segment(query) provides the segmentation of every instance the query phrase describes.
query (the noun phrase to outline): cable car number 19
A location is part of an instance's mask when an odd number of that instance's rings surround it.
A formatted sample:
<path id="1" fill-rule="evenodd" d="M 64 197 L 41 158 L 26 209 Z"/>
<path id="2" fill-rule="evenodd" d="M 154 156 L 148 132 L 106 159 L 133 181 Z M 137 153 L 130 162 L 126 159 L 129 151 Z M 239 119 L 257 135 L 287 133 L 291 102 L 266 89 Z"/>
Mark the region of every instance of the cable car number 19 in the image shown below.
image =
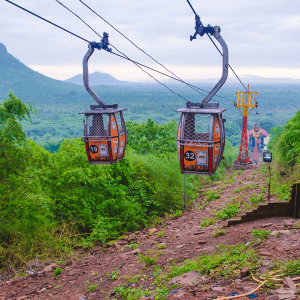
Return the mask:
<path id="1" fill-rule="evenodd" d="M 195 153 L 191 151 L 186 151 L 184 155 L 186 160 L 189 161 L 193 161 L 195 158 Z"/>

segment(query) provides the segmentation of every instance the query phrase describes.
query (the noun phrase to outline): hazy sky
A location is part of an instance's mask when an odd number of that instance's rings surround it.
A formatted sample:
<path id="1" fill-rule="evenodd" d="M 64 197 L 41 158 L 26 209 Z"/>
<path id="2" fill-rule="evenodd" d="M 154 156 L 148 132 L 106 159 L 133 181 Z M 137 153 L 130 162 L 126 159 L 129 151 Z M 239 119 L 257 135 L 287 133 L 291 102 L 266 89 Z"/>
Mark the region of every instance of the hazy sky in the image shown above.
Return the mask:
<path id="1" fill-rule="evenodd" d="M 300 78 L 300 0 L 216 0 L 210 1 L 190 0 L 204 24 L 220 25 L 221 33 L 228 45 L 230 63 L 240 76 L 255 75 L 265 77 L 285 77 Z M 185 0 L 108 0 L 83 0 L 97 12 L 143 49 L 183 79 L 195 79 L 217 77 L 221 74 L 221 57 L 207 36 L 199 37 L 191 43 L 188 37 L 194 33 L 195 22 L 193 13 Z M 0 1 L 0 41 L 7 47 L 8 51 L 27 65 L 43 74 L 58 79 L 66 79 L 82 72 L 82 59 L 87 50 L 87 43 L 25 12 L 5 1 Z M 98 37 L 79 20 L 54 0 L 14 0 L 14 2 L 71 31 L 91 41 L 99 41 Z M 153 61 L 136 49 L 126 40 L 77 0 L 60 0 L 64 4 L 77 13 L 101 35 L 105 31 L 109 33 L 111 43 L 131 58 L 140 62 L 161 70 Z M 90 73 L 97 70 L 108 73 L 120 80 L 135 81 L 150 80 L 148 76 L 131 63 L 103 51 L 96 50 L 90 61 Z"/>

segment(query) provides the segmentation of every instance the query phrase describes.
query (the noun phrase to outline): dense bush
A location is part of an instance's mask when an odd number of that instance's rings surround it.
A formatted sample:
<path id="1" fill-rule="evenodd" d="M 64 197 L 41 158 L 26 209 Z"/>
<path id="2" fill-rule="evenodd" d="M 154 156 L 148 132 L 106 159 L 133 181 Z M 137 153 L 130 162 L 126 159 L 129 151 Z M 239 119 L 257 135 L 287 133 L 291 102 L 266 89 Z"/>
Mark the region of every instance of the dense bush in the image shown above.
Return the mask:
<path id="1" fill-rule="evenodd" d="M 270 132 L 272 138 L 269 144 L 269 148 L 272 149 L 277 156 L 280 160 L 282 164 L 286 164 L 293 165 L 300 162 L 299 158 L 300 152 L 300 111 L 295 112 L 295 116 L 288 120 L 284 126 L 280 126 L 273 128 Z"/>
<path id="2" fill-rule="evenodd" d="M 300 111 L 296 111 L 295 116 L 288 120 L 284 126 L 278 126 L 270 130 L 271 139 L 267 147 L 272 151 L 273 160 L 271 164 L 271 171 L 272 175 L 271 182 L 271 194 L 275 195 L 276 200 L 281 200 L 288 201 L 290 197 L 290 191 L 292 184 L 299 181 L 300 172 L 299 165 L 300 161 L 299 157 L 300 151 Z M 265 164 L 261 169 L 261 173 L 268 173 Z"/>

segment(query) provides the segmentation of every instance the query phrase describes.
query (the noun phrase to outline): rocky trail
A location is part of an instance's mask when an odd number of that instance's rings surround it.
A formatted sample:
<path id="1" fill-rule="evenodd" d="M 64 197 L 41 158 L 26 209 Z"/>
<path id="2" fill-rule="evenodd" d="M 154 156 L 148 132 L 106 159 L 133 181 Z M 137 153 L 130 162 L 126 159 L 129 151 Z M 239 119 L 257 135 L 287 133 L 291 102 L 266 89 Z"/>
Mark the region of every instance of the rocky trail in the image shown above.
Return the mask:
<path id="1" fill-rule="evenodd" d="M 195 261 L 202 255 L 211 255 L 221 247 L 242 245 L 249 245 L 249 249 L 255 253 L 256 264 L 255 277 L 274 269 L 275 261 L 279 260 L 281 264 L 290 260 L 298 260 L 300 256 L 300 237 L 299 220 L 287 217 L 264 219 L 227 227 L 227 220 L 224 215 L 234 216 L 252 208 L 259 199 L 259 195 L 264 192 L 265 175 L 261 174 L 258 169 L 228 172 L 226 180 L 204 187 L 199 194 L 199 199 L 189 206 L 182 214 L 162 218 L 159 223 L 150 228 L 134 233 L 128 233 L 119 240 L 104 247 L 95 247 L 85 254 L 85 260 L 70 260 L 62 264 L 48 262 L 48 265 L 41 261 L 33 262 L 29 267 L 26 276 L 1 277 L 0 299 L 64 299 L 68 300 L 119 299 L 155 299 L 154 295 L 164 295 L 160 299 L 215 299 L 225 297 L 229 299 L 248 293 L 249 295 L 236 299 L 300 299 L 296 285 L 300 280 L 294 280 L 296 276 L 287 277 L 284 281 L 278 281 L 280 285 L 267 289 L 262 287 L 255 291 L 260 284 L 250 276 L 248 268 L 242 267 L 233 268 L 229 276 L 222 276 L 218 267 L 204 274 L 191 269 L 187 263 Z M 268 232 L 264 238 L 256 239 L 263 232 Z M 183 265 L 187 267 L 175 273 Z M 230 262 L 228 268 L 223 270 L 231 270 Z"/>

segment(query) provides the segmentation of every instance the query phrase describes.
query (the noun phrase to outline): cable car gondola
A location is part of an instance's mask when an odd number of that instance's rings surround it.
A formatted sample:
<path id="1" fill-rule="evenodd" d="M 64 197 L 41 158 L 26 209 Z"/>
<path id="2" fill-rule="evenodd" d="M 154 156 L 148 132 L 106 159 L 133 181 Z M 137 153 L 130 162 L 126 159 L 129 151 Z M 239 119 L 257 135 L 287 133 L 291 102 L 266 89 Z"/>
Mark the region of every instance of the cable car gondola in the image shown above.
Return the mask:
<path id="1" fill-rule="evenodd" d="M 80 114 L 85 114 L 84 125 L 84 134 L 83 139 L 85 143 L 88 160 L 90 164 L 113 164 L 124 158 L 127 139 L 127 134 L 125 121 L 123 116 L 123 112 L 127 108 L 118 108 L 118 104 L 106 105 L 89 86 L 88 61 L 95 49 L 101 50 L 102 49 L 111 52 L 109 47 L 108 34 L 104 33 L 100 43 L 93 42 L 89 43 L 89 49 L 83 60 L 83 70 L 84 86 L 89 93 L 99 105 L 91 105 L 91 109 L 86 111 L 80 112 Z"/>
<path id="2" fill-rule="evenodd" d="M 213 35 L 223 48 L 223 71 L 221 79 L 201 103 L 197 103 L 187 102 L 186 107 L 175 110 L 181 113 L 177 134 L 177 145 L 178 157 L 181 169 L 181 173 L 185 174 L 206 175 L 212 176 L 217 169 L 223 156 L 225 144 L 225 130 L 224 123 L 226 120 L 221 115 L 227 109 L 219 107 L 219 103 L 208 103 L 226 81 L 228 74 L 228 49 L 226 44 L 220 34 L 220 27 L 217 26 L 213 27 L 209 25 L 206 27 L 203 26 L 198 15 L 196 15 L 196 31 L 194 35 L 190 37 L 191 41 L 196 38 L 198 33 L 201 37 L 205 34 Z"/>

